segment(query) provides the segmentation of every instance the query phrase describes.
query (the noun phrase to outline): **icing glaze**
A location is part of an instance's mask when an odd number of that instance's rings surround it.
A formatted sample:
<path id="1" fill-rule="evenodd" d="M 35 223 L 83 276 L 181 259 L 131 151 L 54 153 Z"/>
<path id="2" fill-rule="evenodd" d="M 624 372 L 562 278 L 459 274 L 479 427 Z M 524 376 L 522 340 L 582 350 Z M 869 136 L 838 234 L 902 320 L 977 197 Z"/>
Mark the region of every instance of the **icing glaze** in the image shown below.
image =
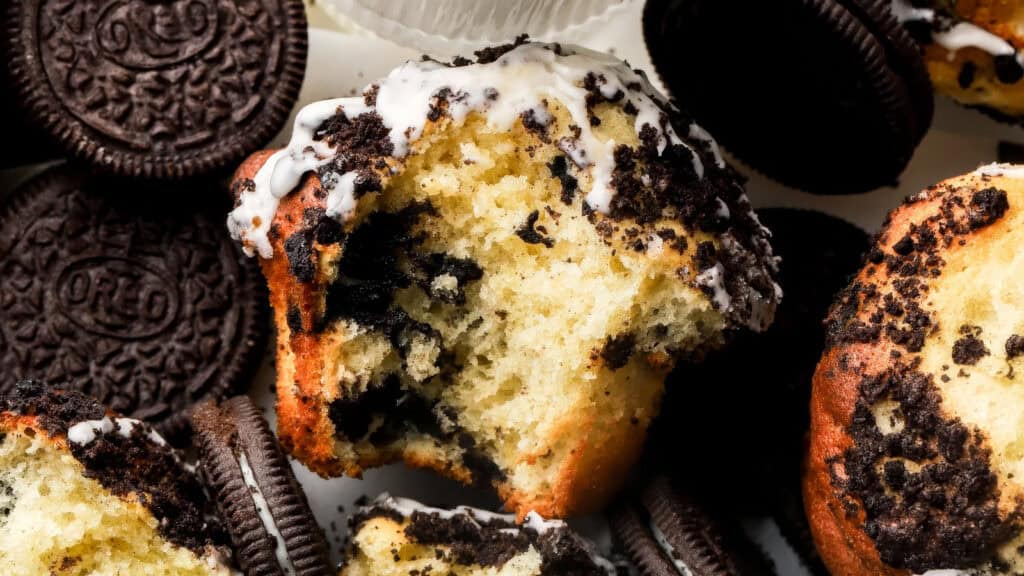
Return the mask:
<path id="1" fill-rule="evenodd" d="M 556 143 L 581 170 L 590 170 L 593 184 L 585 199 L 592 209 L 607 214 L 614 194 L 611 183 L 616 142 L 597 138 L 591 128 L 587 103 L 588 89 L 583 86 L 588 77 L 604 97 L 635 108 L 635 128 L 638 134 L 647 126 L 655 130 L 659 154 L 671 143 L 694 149 L 675 132 L 664 114 L 672 105 L 651 86 L 646 77 L 611 56 L 581 48 L 528 42 L 514 48 L 492 62 L 454 67 L 430 60 L 408 62 L 364 90 L 364 97 L 341 98 L 313 103 L 299 111 L 288 146 L 270 156 L 253 179 L 253 186 L 241 192 L 238 205 L 228 217 L 228 228 L 249 255 L 256 253 L 266 259 L 274 254 L 267 235 L 281 199 L 299 185 L 303 174 L 326 167 L 335 159 L 335 149 L 316 137 L 316 129 L 337 113 L 351 120 L 365 114 L 376 114 L 387 129 L 394 159 L 402 159 L 412 152 L 441 94 L 446 94 L 446 112 L 456 126 L 474 112 L 482 114 L 491 128 L 504 131 L 526 114 L 538 125 L 550 123 L 549 102 L 556 101 L 566 110 L 579 130 L 579 136 Z M 357 206 L 354 188 L 356 173 L 322 174 L 327 195 L 327 215 L 345 221 Z M 719 166 L 726 165 L 717 146 L 704 129 L 692 123 L 686 137 L 708 143 Z M 691 155 L 695 173 L 702 179 L 705 169 L 698 153 Z"/>
<path id="2" fill-rule="evenodd" d="M 934 42 L 949 51 L 951 60 L 957 51 L 969 47 L 980 49 L 994 56 L 1014 55 L 1019 63 L 1024 67 L 1024 55 L 1020 54 L 1010 42 L 971 22 L 959 21 L 948 27 L 942 25 L 942 17 L 935 9 L 914 7 L 908 0 L 892 0 L 892 12 L 901 23 L 919 21 L 931 24 L 933 28 L 932 37 Z"/>
<path id="3" fill-rule="evenodd" d="M 136 426 L 145 426 L 147 437 L 151 442 L 160 446 L 165 446 L 166 442 L 158 433 L 146 427 L 144 423 L 130 418 L 115 418 L 105 417 L 97 420 L 90 420 L 79 422 L 69 428 L 67 434 L 68 442 L 79 445 L 88 445 L 101 436 L 116 432 L 120 435 L 127 438 L 131 436 Z"/>
<path id="4" fill-rule="evenodd" d="M 246 486 L 249 490 L 254 506 L 266 532 L 275 540 L 275 556 L 279 566 L 285 576 L 295 576 L 297 572 L 287 549 L 285 540 L 276 524 L 267 501 L 260 487 L 243 451 L 237 460 Z"/>
<path id="5" fill-rule="evenodd" d="M 1024 165 L 1004 164 L 994 163 L 977 168 L 976 173 L 985 176 L 1005 177 L 1015 179 L 1024 179 Z"/>

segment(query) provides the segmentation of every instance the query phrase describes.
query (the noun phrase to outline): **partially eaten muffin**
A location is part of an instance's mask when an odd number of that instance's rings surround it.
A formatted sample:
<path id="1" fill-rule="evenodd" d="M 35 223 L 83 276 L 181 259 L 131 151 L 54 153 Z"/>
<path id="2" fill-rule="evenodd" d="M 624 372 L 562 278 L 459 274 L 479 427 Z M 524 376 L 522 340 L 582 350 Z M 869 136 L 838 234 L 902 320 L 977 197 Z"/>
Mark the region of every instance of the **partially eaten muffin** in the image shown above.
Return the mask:
<path id="1" fill-rule="evenodd" d="M 442 509 L 425 506 L 415 501 L 383 494 L 352 518 L 352 535 L 339 576 L 405 576 L 411 574 L 458 574 L 462 576 L 481 576 L 499 574 L 506 576 L 614 576 L 633 573 L 623 559 L 618 565 L 598 554 L 595 545 L 572 531 L 565 522 L 545 520 L 532 513 L 523 526 L 516 526 L 515 517 L 462 506 L 452 509 Z"/>
<path id="2" fill-rule="evenodd" d="M 641 448 L 648 423 L 656 415 L 665 375 L 679 359 L 698 359 L 705 350 L 723 345 L 730 330 L 766 328 L 780 297 L 767 231 L 756 221 L 737 174 L 724 163 L 712 138 L 655 92 L 644 77 L 618 60 L 580 48 L 522 42 L 479 52 L 476 62 L 409 62 L 365 90 L 363 96 L 316 103 L 299 112 L 292 141 L 286 149 L 254 155 L 239 170 L 232 185 L 239 199 L 228 225 L 249 253 L 258 252 L 270 287 L 278 335 L 278 418 L 281 443 L 320 475 L 358 475 L 366 468 L 397 460 L 435 469 L 461 481 L 494 484 L 510 510 L 559 517 L 600 507 L 618 487 Z"/>
<path id="3" fill-rule="evenodd" d="M 234 573 L 228 563 L 230 552 L 221 547 L 226 541 L 206 514 L 208 503 L 195 474 L 184 468 L 169 446 L 144 423 L 109 413 L 97 401 L 76 392 L 57 392 L 37 382 L 22 382 L 5 398 L 0 398 L 0 573 L 12 576 L 57 576 L 146 574 L 156 576 L 228 576 Z"/>

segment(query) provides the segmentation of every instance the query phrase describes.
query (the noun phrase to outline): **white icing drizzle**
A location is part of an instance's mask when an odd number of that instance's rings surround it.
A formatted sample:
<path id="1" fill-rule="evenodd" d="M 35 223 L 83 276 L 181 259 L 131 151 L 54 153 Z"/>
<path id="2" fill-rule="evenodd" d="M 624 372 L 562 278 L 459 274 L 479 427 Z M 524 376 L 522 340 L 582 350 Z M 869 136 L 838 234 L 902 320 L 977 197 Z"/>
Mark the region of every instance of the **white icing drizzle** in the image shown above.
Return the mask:
<path id="1" fill-rule="evenodd" d="M 975 572 L 969 572 L 956 569 L 932 569 L 922 574 L 918 574 L 914 576 L 972 576 Z"/>
<path id="2" fill-rule="evenodd" d="M 681 139 L 663 118 L 671 106 L 644 77 L 616 58 L 582 48 L 533 43 L 518 46 L 491 63 L 452 67 L 433 61 L 411 61 L 395 69 L 385 78 L 367 88 L 376 90 L 376 103 L 369 107 L 363 97 L 341 98 L 314 103 L 299 111 L 289 145 L 269 158 L 255 176 L 253 188 L 241 192 L 239 206 L 228 216 L 228 227 L 233 237 L 241 241 L 247 254 L 270 258 L 273 252 L 267 234 L 280 200 L 297 186 L 305 173 L 322 168 L 335 158 L 335 149 L 313 138 L 315 129 L 339 111 L 350 119 L 371 111 L 379 115 L 393 145 L 392 156 L 401 160 L 411 152 L 412 144 L 420 137 L 442 89 L 448 90 L 447 113 L 457 126 L 472 112 L 481 112 L 492 129 L 507 130 L 526 113 L 541 125 L 551 121 L 546 101 L 557 101 L 565 108 L 580 131 L 579 139 L 564 139 L 557 144 L 582 169 L 590 169 L 593 183 L 585 201 L 595 210 L 607 214 L 614 192 L 611 187 L 615 141 L 600 141 L 591 129 L 586 102 L 588 93 L 583 84 L 589 73 L 595 76 L 600 93 L 607 98 L 622 96 L 621 105 L 631 104 L 636 110 L 635 128 L 638 134 L 647 125 L 656 130 L 659 154 L 671 143 L 691 149 L 695 173 L 703 179 L 705 168 L 697 152 Z M 355 171 L 327 176 L 327 215 L 344 220 L 350 217 L 356 205 L 354 191 Z M 719 166 L 725 165 L 717 146 L 705 130 L 694 124 L 688 130 L 689 137 L 708 143 Z"/>
<path id="3" fill-rule="evenodd" d="M 385 492 L 378 496 L 366 509 L 380 507 L 395 511 L 405 518 L 409 518 L 416 512 L 437 516 L 445 520 L 450 520 L 457 516 L 465 516 L 475 524 L 497 522 L 515 524 L 516 516 L 509 514 L 502 514 L 466 506 L 459 506 L 452 509 L 444 509 L 431 507 L 411 499 L 395 497 Z M 545 519 L 535 511 L 530 511 L 525 518 L 522 528 L 542 535 L 549 531 L 559 529 L 569 529 L 565 521 Z M 612 576 L 617 574 L 615 564 L 598 554 L 590 542 L 584 541 L 591 559 L 595 565 Z M 516 528 L 502 530 L 515 534 Z"/>
<path id="4" fill-rule="evenodd" d="M 695 279 L 698 286 L 710 288 L 711 292 L 711 300 L 716 309 L 724 313 L 728 311 L 732 303 L 732 300 L 725 286 L 725 271 L 724 267 L 720 262 L 716 262 L 715 265 L 698 274 Z"/>
<path id="5" fill-rule="evenodd" d="M 68 429 L 67 438 L 69 442 L 79 445 L 88 445 L 101 436 L 116 432 L 126 438 L 131 437 L 136 426 L 147 426 L 138 420 L 127 418 L 115 418 L 105 417 L 97 420 L 89 420 L 76 423 Z M 147 438 L 152 442 L 160 446 L 166 446 L 166 441 L 155 431 L 146 427 Z"/>
<path id="6" fill-rule="evenodd" d="M 653 521 L 648 523 L 652 534 L 659 547 L 671 560 L 680 576 L 694 576 L 692 572 L 689 568 L 682 560 L 678 558 L 674 547 L 667 539 L 664 534 Z"/>
<path id="7" fill-rule="evenodd" d="M 984 176 L 1003 177 L 1015 179 L 1024 179 L 1024 165 L 1005 164 L 994 163 L 987 165 L 977 168 L 976 173 Z"/>
<path id="8" fill-rule="evenodd" d="M 271 512 L 267 501 L 255 477 L 244 452 L 238 457 L 238 463 L 241 470 L 244 482 L 249 491 L 258 515 L 266 531 L 275 541 L 275 554 L 278 564 L 285 576 L 295 576 L 297 571 L 288 553 L 285 540 L 279 530 Z"/>
<path id="9" fill-rule="evenodd" d="M 901 23 L 913 21 L 922 21 L 932 24 L 934 28 L 932 35 L 934 42 L 950 52 L 950 60 L 958 50 L 968 47 L 978 48 L 994 56 L 1016 55 L 1017 62 L 1024 66 L 1024 55 L 1018 53 L 1012 44 L 1006 40 L 973 23 L 961 20 L 948 29 L 938 29 L 938 15 L 935 9 L 913 7 L 908 0 L 892 0 L 892 12 Z"/>

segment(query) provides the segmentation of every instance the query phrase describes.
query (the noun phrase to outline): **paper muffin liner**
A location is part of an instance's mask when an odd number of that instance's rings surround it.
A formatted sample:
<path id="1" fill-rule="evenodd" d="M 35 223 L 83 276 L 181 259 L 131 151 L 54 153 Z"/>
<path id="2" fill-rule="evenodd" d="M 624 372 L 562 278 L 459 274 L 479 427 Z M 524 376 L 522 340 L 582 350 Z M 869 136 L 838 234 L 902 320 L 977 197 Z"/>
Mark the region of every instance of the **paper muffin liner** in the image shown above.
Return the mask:
<path id="1" fill-rule="evenodd" d="M 575 35 L 603 17 L 613 7 L 638 0 L 435 0 L 428 3 L 421 0 L 317 0 L 317 6 L 343 27 L 353 23 L 397 44 L 439 56 L 467 54 L 483 46 L 509 41 L 524 32 L 534 38 L 572 40 Z"/>

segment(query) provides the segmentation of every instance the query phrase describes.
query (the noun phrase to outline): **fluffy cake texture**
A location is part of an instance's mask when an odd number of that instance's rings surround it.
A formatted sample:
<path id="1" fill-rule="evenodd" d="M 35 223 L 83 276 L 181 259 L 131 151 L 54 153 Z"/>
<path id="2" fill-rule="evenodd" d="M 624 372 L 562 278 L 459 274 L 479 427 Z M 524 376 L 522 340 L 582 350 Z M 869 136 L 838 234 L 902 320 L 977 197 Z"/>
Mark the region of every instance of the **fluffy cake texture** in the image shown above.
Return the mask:
<path id="1" fill-rule="evenodd" d="M 532 509 L 550 518 L 597 508 L 616 490 L 641 447 L 648 423 L 657 412 L 665 375 L 679 357 L 697 358 L 706 349 L 723 345 L 727 331 L 765 328 L 780 296 L 767 234 L 754 217 L 737 175 L 726 166 L 709 136 L 655 93 L 643 77 L 616 60 L 578 48 L 528 43 L 481 51 L 476 63 L 411 62 L 366 89 L 363 97 L 317 103 L 300 112 L 290 147 L 253 156 L 238 171 L 233 185 L 240 199 L 228 225 L 248 250 L 261 254 L 278 330 L 277 379 L 279 437 L 293 455 L 321 475 L 358 475 L 366 468 L 397 460 L 438 470 L 464 482 L 491 483 L 520 518 Z"/>
<path id="2" fill-rule="evenodd" d="M 892 213 L 867 256 L 866 264 L 839 298 L 828 318 L 829 340 L 813 382 L 811 440 L 804 482 L 805 503 L 818 548 L 833 575 L 922 574 L 934 570 L 954 570 L 935 574 L 1007 575 L 1024 573 L 1024 389 L 1020 385 L 1024 347 L 1024 295 L 1019 281 L 1024 265 L 1019 247 L 1024 221 L 1024 167 L 993 165 L 929 188 Z"/>
<path id="3" fill-rule="evenodd" d="M 962 104 L 981 108 L 1003 119 L 1020 122 L 1024 117 L 1024 4 L 1016 0 L 892 0 L 894 14 L 903 22 L 924 47 L 924 56 L 935 89 Z"/>
<path id="4" fill-rule="evenodd" d="M 615 576 L 618 572 L 616 566 L 595 552 L 593 545 L 572 532 L 562 521 L 546 521 L 531 513 L 523 527 L 516 526 L 514 516 L 497 514 L 465 507 L 448 510 L 427 507 L 411 500 L 392 497 L 384 494 L 355 516 L 352 522 L 353 535 L 339 576 L 405 576 L 409 574 L 446 574 L 466 576 Z"/>
<path id="5" fill-rule="evenodd" d="M 0 573 L 13 576 L 136 575 L 227 576 L 231 573 L 214 545 L 215 537 L 203 514 L 205 497 L 195 477 L 183 468 L 167 445 L 142 423 L 110 414 L 98 403 L 82 394 L 53 392 L 36 383 L 23 382 L 0 403 Z"/>

